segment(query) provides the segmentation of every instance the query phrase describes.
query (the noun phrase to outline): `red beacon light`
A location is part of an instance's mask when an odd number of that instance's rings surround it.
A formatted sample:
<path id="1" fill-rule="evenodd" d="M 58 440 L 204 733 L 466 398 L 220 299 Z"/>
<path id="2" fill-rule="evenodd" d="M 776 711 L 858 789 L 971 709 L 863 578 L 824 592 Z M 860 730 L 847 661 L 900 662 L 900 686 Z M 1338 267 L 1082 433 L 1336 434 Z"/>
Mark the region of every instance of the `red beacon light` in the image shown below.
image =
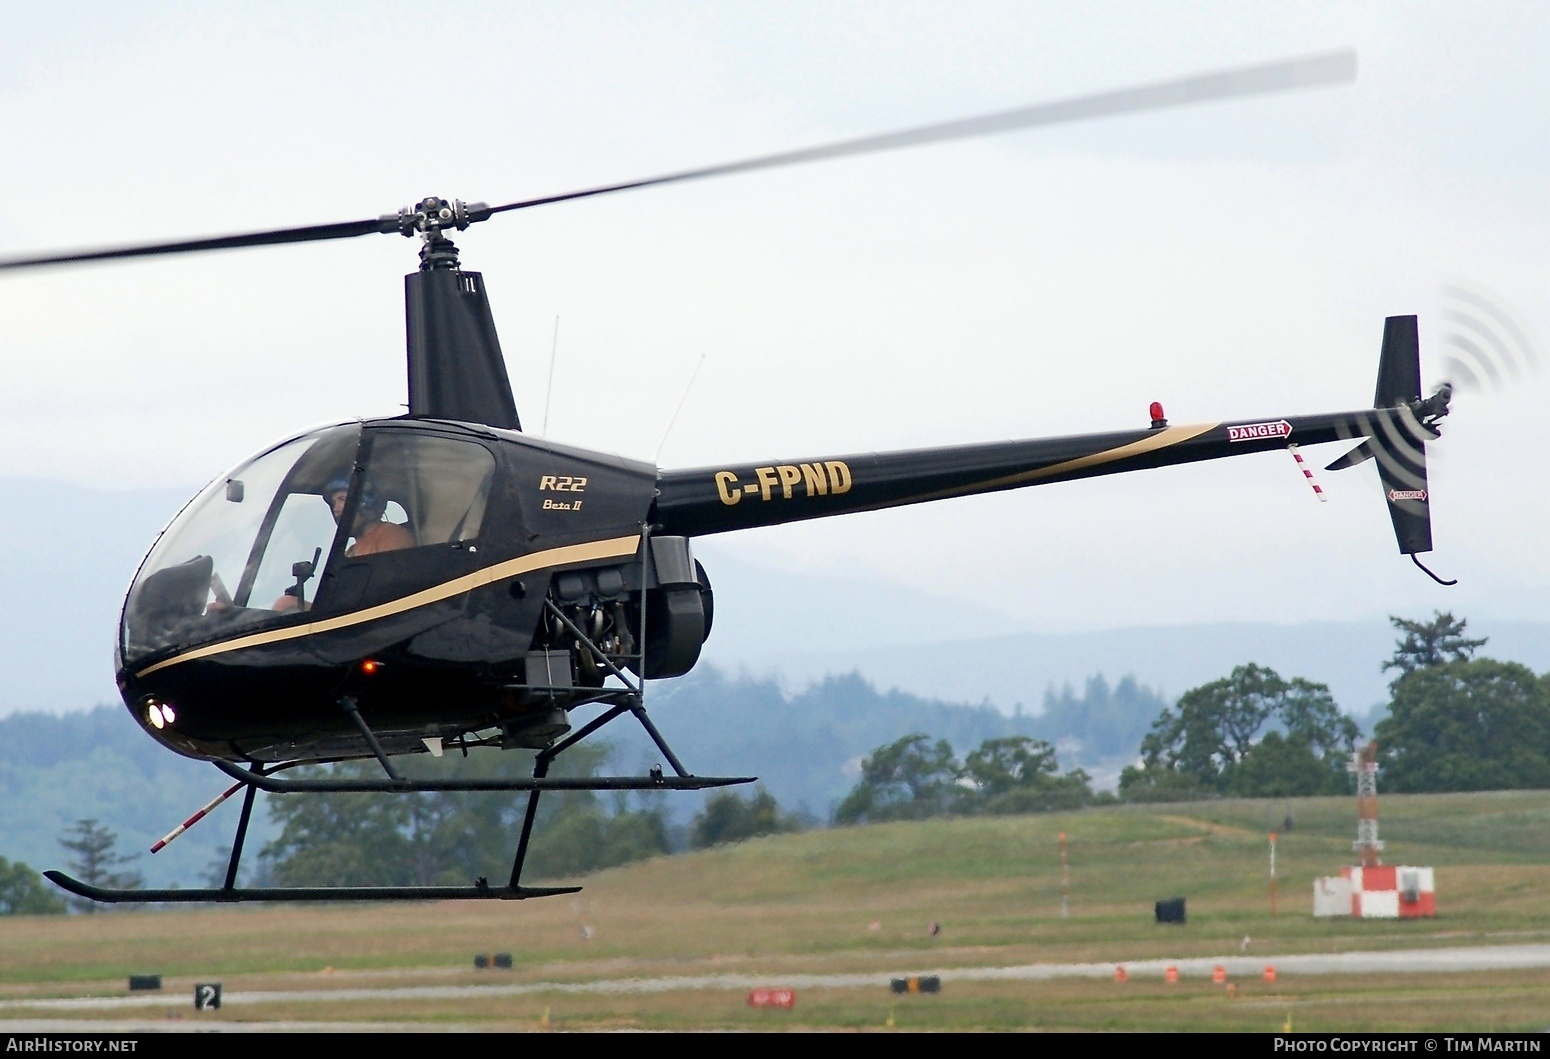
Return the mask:
<path id="1" fill-rule="evenodd" d="M 359 666 L 361 672 L 365 675 L 369 676 L 375 674 L 379 669 L 381 664 L 377 661 L 373 659 L 366 659 L 361 662 Z"/>
<path id="2" fill-rule="evenodd" d="M 1153 401 L 1150 405 L 1151 429 L 1161 429 L 1167 427 L 1167 421 L 1163 407 L 1160 402 Z"/>

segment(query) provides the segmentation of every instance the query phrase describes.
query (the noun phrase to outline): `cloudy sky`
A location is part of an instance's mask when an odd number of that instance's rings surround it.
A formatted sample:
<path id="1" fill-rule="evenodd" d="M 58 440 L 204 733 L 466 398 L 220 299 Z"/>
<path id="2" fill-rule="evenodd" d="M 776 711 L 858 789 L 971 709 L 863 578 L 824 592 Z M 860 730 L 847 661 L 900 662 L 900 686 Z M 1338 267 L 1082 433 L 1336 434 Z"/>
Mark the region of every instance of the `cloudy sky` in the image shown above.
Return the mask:
<path id="1" fill-rule="evenodd" d="M 0 186 L 10 204 L 0 254 L 345 220 L 387 213 L 428 194 L 497 202 L 1049 99 L 1346 46 L 1361 57 L 1355 85 L 1090 123 L 561 205 L 499 218 L 462 235 L 465 266 L 485 272 L 524 424 L 542 424 L 554 321 L 560 329 L 548 433 L 567 441 L 679 466 L 1095 431 L 1142 425 L 1154 399 L 1178 422 L 1357 408 L 1370 402 L 1384 316 L 1419 312 L 1427 379 L 1441 381 L 1443 284 L 1463 282 L 1547 335 L 1550 8 L 1529 4 L 794 3 L 776 4 L 41 4 L 9 8 L 0 47 Z M 1320 478 L 1331 499 L 1321 506 L 1283 453 L 759 531 L 717 541 L 705 550 L 773 567 L 927 587 L 1007 614 L 1009 627 L 1052 630 L 1241 619 L 1301 621 L 1449 607 L 1474 616 L 1550 618 L 1539 407 L 1548 395 L 1542 375 L 1500 392 L 1462 395 L 1432 458 L 1437 570 L 1463 583 L 1441 590 L 1397 555 L 1371 466 Z M 47 271 L 0 278 L 0 473 L 115 487 L 195 487 L 275 439 L 313 423 L 395 411 L 404 399 L 401 275 L 414 266 L 413 243 L 386 237 Z M 705 362 L 666 441 L 663 433 L 701 357 Z"/>

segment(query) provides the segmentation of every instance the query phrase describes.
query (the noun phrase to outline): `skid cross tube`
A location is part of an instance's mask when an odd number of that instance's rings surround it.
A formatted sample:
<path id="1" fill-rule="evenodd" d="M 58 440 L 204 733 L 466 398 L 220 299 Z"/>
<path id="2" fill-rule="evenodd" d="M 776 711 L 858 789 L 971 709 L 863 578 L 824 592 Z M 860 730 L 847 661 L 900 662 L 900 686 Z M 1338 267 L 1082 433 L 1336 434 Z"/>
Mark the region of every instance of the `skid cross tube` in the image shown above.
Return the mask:
<path id="1" fill-rule="evenodd" d="M 612 791 L 619 790 L 695 790 L 753 782 L 755 777 L 635 776 L 532 778 L 528 777 L 428 780 L 402 778 L 398 780 L 351 779 L 285 780 L 253 772 L 228 762 L 216 761 L 215 765 L 232 778 L 257 787 L 267 793 L 425 793 L 566 790 Z"/>
<path id="2" fill-rule="evenodd" d="M 630 707 L 631 711 L 675 771 L 680 780 L 691 778 L 677 757 L 654 724 L 647 715 L 643 705 L 635 704 Z"/>
<path id="3" fill-rule="evenodd" d="M 345 711 L 361 733 L 367 744 L 389 777 L 394 781 L 402 779 L 391 764 L 387 755 L 374 734 L 361 715 L 354 698 L 350 696 L 346 696 L 340 700 L 341 708 Z"/>
<path id="4" fill-rule="evenodd" d="M 619 716 L 634 709 L 630 703 L 614 706 L 563 739 L 539 752 L 537 757 L 542 760 L 551 760 L 567 749 L 579 742 Z"/>

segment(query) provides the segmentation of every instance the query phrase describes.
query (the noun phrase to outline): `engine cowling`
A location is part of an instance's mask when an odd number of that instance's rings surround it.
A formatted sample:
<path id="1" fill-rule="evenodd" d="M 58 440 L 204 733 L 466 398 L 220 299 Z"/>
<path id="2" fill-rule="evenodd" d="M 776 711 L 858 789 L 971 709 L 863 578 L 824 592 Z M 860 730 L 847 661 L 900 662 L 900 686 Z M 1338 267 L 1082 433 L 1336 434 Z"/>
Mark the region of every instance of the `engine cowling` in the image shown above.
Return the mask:
<path id="1" fill-rule="evenodd" d="M 664 536 L 650 539 L 655 585 L 646 591 L 645 659 L 646 676 L 653 679 L 678 676 L 688 672 L 696 664 L 713 622 L 713 593 L 703 566 L 692 555 L 688 538 Z"/>

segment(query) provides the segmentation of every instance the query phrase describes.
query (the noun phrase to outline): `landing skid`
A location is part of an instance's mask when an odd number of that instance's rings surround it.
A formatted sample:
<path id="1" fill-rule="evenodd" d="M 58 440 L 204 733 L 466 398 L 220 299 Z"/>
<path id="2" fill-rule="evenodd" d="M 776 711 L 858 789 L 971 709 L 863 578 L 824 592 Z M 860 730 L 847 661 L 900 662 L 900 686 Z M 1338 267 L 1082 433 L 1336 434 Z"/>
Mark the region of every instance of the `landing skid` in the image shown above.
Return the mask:
<path id="1" fill-rule="evenodd" d="M 48 880 L 75 895 L 102 903 L 224 903 L 269 902 L 416 901 L 457 900 L 520 900 L 580 892 L 581 887 L 492 887 L 487 884 L 470 886 L 381 887 L 217 888 L 191 889 L 122 889 L 91 886 L 54 869 L 42 873 Z"/>

